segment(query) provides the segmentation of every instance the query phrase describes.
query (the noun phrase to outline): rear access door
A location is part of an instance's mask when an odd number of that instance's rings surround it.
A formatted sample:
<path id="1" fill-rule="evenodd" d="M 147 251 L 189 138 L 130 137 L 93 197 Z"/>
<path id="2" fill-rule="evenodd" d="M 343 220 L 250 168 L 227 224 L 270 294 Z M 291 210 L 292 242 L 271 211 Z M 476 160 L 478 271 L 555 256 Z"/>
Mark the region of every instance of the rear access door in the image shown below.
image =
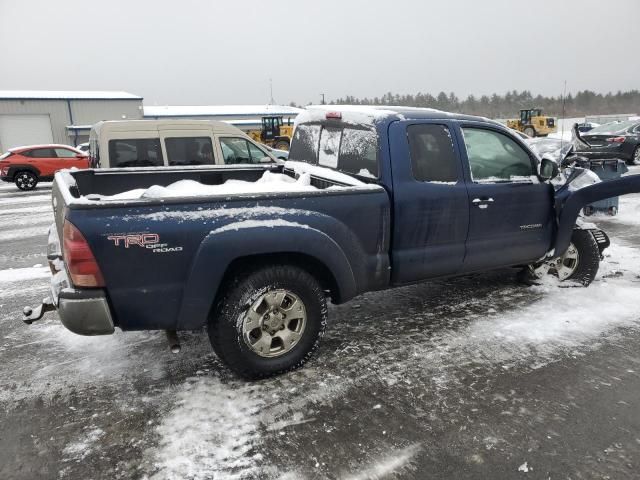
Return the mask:
<path id="1" fill-rule="evenodd" d="M 467 272 L 520 264 L 527 264 L 542 257 L 551 247 L 555 224 L 553 205 L 553 188 L 550 184 L 540 181 L 537 175 L 537 159 L 519 141 L 499 128 L 482 123 L 460 123 L 460 129 L 456 130 L 463 155 L 470 211 L 470 217 L 463 271 Z"/>
<path id="2" fill-rule="evenodd" d="M 415 282 L 423 279 L 456 274 L 462 269 L 469 222 L 469 205 L 458 144 L 454 140 L 453 125 L 446 121 L 414 120 L 393 122 L 389 127 L 390 152 L 393 169 L 393 205 L 394 219 L 391 251 L 392 263 L 392 283 L 399 284 Z"/>

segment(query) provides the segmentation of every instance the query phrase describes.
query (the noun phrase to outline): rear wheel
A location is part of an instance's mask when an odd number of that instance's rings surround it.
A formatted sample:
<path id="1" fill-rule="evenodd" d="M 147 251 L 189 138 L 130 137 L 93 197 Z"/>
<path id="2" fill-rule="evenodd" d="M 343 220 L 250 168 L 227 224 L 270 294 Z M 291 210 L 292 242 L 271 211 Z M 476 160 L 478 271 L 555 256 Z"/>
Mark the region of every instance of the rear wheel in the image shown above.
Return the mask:
<path id="1" fill-rule="evenodd" d="M 38 182 L 38 178 L 34 173 L 27 171 L 22 171 L 17 173 L 14 177 L 14 181 L 16 185 L 19 189 L 24 191 L 33 190 L 36 186 Z"/>
<path id="2" fill-rule="evenodd" d="M 524 129 L 524 131 L 522 132 L 531 137 L 535 137 L 536 136 L 536 132 L 534 128 L 529 126 Z"/>
<path id="3" fill-rule="evenodd" d="M 324 292 L 316 279 L 303 269 L 290 265 L 276 265 L 236 276 L 216 306 L 209 321 L 208 330 L 210 341 L 216 353 L 227 366 L 242 377 L 253 379 L 263 378 L 279 374 L 302 366 L 318 347 L 320 339 L 326 328 L 327 310 Z"/>

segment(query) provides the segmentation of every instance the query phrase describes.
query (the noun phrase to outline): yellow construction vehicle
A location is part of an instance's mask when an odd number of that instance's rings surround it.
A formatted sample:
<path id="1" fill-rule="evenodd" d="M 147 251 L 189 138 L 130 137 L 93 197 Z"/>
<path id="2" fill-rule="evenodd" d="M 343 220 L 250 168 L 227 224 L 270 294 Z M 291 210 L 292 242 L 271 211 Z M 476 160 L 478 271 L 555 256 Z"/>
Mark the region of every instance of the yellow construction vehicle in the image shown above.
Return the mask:
<path id="1" fill-rule="evenodd" d="M 556 132 L 557 128 L 553 117 L 544 116 L 541 109 L 522 109 L 520 112 L 520 119 L 507 119 L 506 126 L 512 129 L 520 131 L 531 137 L 542 136 L 546 136 L 551 133 Z"/>
<path id="2" fill-rule="evenodd" d="M 246 132 L 253 140 L 260 142 L 276 149 L 288 151 L 293 133 L 294 126 L 289 118 L 285 124 L 282 116 L 264 116 L 262 119 L 262 128 L 259 130 L 250 130 Z"/>

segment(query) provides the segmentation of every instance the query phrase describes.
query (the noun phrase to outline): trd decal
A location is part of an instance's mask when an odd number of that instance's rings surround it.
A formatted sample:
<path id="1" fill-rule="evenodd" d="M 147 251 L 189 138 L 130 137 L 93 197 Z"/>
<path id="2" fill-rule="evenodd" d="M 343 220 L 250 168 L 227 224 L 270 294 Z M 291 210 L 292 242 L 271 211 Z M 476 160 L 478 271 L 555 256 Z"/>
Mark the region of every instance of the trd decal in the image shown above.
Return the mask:
<path id="1" fill-rule="evenodd" d="M 156 244 L 159 243 L 159 235 L 150 233 L 151 234 L 138 234 L 116 235 L 111 235 L 106 238 L 114 242 L 115 246 L 120 246 L 121 244 L 128 248 L 132 245 L 143 246 Z"/>
<path id="2" fill-rule="evenodd" d="M 108 235 L 107 239 L 113 242 L 114 246 L 119 247 L 123 246 L 127 249 L 134 246 L 151 250 L 154 253 L 162 253 L 179 252 L 183 250 L 183 246 L 170 246 L 166 243 L 160 243 L 160 238 L 158 234 L 152 233 L 143 233 L 139 234 L 126 234 Z"/>

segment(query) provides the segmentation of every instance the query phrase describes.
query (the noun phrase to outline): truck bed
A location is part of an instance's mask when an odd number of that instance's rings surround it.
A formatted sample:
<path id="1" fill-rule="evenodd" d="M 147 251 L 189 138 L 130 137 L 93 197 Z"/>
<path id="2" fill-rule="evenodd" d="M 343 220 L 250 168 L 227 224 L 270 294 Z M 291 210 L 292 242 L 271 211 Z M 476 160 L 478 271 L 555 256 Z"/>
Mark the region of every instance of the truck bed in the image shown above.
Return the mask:
<path id="1" fill-rule="evenodd" d="M 151 329 L 195 329 L 204 325 L 224 275 L 241 259 L 265 254 L 304 257 L 310 264 L 325 265 L 341 273 L 331 281 L 339 282 L 343 288 L 334 289 L 333 302 L 343 302 L 362 292 L 387 287 L 389 280 L 390 205 L 386 190 L 374 183 L 367 184 L 352 177 L 327 169 L 288 162 L 284 165 L 226 166 L 174 168 L 66 171 L 57 173 L 53 188 L 57 235 L 62 238 L 62 226 L 65 219 L 77 227 L 87 240 L 102 270 L 115 324 L 124 330 Z M 104 199 L 130 190 L 148 188 L 154 185 L 165 187 L 179 180 L 193 180 L 205 185 L 219 185 L 228 180 L 256 181 L 266 171 L 294 177 L 304 172 L 311 174 L 312 191 L 296 192 L 242 193 L 221 195 L 126 199 Z"/>

